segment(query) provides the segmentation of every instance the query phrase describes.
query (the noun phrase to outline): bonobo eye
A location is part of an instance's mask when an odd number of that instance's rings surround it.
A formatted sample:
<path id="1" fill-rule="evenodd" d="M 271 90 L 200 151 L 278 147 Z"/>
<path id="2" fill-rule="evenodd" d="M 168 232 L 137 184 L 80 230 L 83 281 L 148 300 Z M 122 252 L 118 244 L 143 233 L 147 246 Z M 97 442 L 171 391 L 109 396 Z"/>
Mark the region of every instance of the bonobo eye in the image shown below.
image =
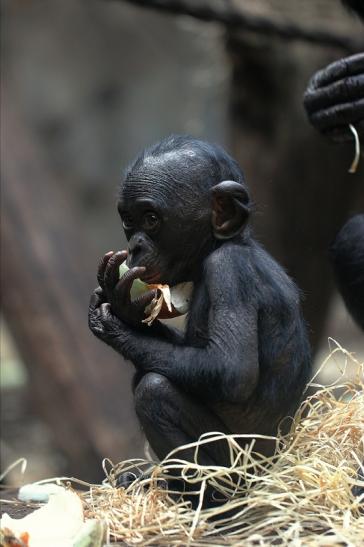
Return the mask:
<path id="1" fill-rule="evenodd" d="M 145 213 L 143 217 L 143 221 L 142 228 L 146 231 L 154 231 L 158 228 L 160 224 L 160 220 L 158 216 L 153 212 L 149 212 Z"/>
<path id="2" fill-rule="evenodd" d="M 123 227 L 125 230 L 129 230 L 133 228 L 133 220 L 131 216 L 129 215 L 123 215 L 122 219 L 122 223 Z"/>

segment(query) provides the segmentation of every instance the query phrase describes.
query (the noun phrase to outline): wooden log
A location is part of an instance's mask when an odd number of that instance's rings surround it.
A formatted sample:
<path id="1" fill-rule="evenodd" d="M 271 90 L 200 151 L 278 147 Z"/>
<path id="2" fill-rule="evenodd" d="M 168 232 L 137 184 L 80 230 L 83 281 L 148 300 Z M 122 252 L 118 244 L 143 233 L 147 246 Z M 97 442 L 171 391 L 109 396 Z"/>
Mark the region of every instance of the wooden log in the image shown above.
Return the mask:
<path id="1" fill-rule="evenodd" d="M 2 95 L 3 102 L 2 175 L 2 249 L 3 312 L 29 372 L 30 386 L 40 414 L 52 427 L 56 441 L 69 459 L 69 468 L 73 475 L 88 480 L 94 480 L 102 475 L 101 462 L 105 456 L 117 461 L 133 455 L 140 455 L 141 441 L 133 432 L 136 428 L 130 388 L 131 366 L 123 362 L 122 358 L 94 337 L 88 328 L 87 319 L 88 300 L 95 282 L 96 259 L 91 244 L 80 239 L 78 227 L 79 222 L 71 201 L 73 196 L 66 196 L 62 190 L 62 183 L 49 173 L 36 142 L 4 91 Z"/>
<path id="2" fill-rule="evenodd" d="M 348 52 L 354 52 L 360 50 L 363 44 L 361 34 L 360 25 L 355 26 L 354 18 L 350 19 L 339 2 L 334 3 L 327 0 L 327 6 L 323 6 L 323 2 L 319 3 L 312 1 L 306 3 L 304 11 L 299 0 L 286 2 L 266 0 L 242 2 L 228 2 L 221 0 L 125 0 L 130 3 L 145 8 L 176 15 L 186 15 L 207 22 L 217 22 L 223 24 L 228 31 L 249 31 L 265 37 L 279 37 L 285 40 L 300 40 L 314 44 L 341 48 Z"/>

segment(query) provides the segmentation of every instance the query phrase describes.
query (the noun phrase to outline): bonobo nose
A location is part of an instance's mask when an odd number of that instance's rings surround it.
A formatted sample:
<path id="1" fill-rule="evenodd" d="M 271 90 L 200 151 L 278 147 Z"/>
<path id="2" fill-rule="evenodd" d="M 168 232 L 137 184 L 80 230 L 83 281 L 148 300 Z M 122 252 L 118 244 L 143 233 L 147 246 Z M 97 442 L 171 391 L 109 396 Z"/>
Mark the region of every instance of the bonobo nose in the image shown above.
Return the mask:
<path id="1" fill-rule="evenodd" d="M 141 236 L 134 236 L 130 239 L 128 247 L 128 255 L 126 263 L 129 268 L 136 260 L 142 249 L 143 244 L 143 240 Z"/>

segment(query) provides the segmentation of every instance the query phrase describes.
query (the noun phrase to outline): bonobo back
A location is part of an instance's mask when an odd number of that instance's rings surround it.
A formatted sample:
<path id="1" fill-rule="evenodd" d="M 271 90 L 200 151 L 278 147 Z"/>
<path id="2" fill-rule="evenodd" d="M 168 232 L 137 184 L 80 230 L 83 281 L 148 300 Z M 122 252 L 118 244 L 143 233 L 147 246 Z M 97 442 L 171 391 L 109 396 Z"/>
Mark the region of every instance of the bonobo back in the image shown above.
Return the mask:
<path id="1" fill-rule="evenodd" d="M 220 409 L 234 430 L 244 416 L 244 430 L 273 432 L 280 419 L 296 410 L 306 384 L 309 380 L 311 368 L 311 354 L 306 327 L 300 308 L 300 295 L 297 287 L 279 264 L 251 237 L 246 235 L 223 244 L 208 257 L 204 278 L 196 289 L 187 328 L 186 343 L 206 348 L 214 334 L 211 329 L 213 322 L 211 307 L 223 311 L 224 322 L 229 325 L 227 334 L 222 323 L 219 335 L 239 337 L 243 344 L 235 344 L 235 356 L 225 355 L 227 368 L 232 367 L 231 362 L 235 360 L 239 361 L 237 367 L 242 369 L 251 367 L 255 348 L 258 373 L 254 388 L 247 394 L 230 399 L 231 403 L 245 406 L 244 412 L 230 421 L 225 398 L 221 392 L 222 382 L 216 383 L 214 394 L 207 388 L 201 396 Z M 237 385 L 239 373 L 230 380 Z M 211 296 L 214 302 L 212 307 Z"/>
<path id="2" fill-rule="evenodd" d="M 300 294 L 296 285 L 279 264 L 260 246 L 254 242 L 254 251 L 259 293 L 258 300 L 259 311 L 258 316 L 259 348 L 260 380 L 257 392 L 257 404 L 267 406 L 272 413 L 276 412 L 281 417 L 296 410 L 305 386 L 310 379 L 311 369 L 311 351 L 305 322 L 303 318 L 300 303 Z"/>

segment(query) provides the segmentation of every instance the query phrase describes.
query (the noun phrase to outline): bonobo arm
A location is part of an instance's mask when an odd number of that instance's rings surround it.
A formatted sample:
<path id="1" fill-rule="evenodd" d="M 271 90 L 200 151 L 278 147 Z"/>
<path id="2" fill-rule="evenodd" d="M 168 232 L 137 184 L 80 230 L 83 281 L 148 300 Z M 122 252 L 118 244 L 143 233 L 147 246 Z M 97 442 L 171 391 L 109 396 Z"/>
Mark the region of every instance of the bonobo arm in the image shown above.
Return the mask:
<path id="1" fill-rule="evenodd" d="M 144 331 L 147 334 L 149 334 L 155 337 L 159 337 L 173 344 L 180 345 L 184 344 L 185 336 L 183 332 L 176 328 L 165 324 L 159 321 L 155 321 L 150 327 L 147 326 Z"/>
<path id="2" fill-rule="evenodd" d="M 179 345 L 183 344 L 185 336 L 183 332 L 176 328 L 165 324 L 157 320 L 149 328 L 147 325 L 140 323 L 138 330 L 150 336 L 156 336 L 166 340 L 174 344 Z M 99 286 L 94 290 L 93 295 L 91 301 L 91 308 L 97 301 L 97 306 L 100 307 L 104 303 L 109 303 L 108 298 L 104 289 Z M 90 323 L 91 330 L 93 330 L 91 326 Z"/>
<path id="3" fill-rule="evenodd" d="M 304 96 L 304 105 L 310 122 L 318 131 L 337 142 L 341 142 L 353 140 L 353 136 L 349 128 L 349 124 L 353 124 L 359 135 L 364 135 L 364 52 L 339 60 L 329 65 L 315 74 L 310 81 Z"/>
<path id="4" fill-rule="evenodd" d="M 179 346 L 157 337 L 153 337 L 143 332 L 132 329 L 112 314 L 108 303 L 100 303 L 94 295 L 90 308 L 90 326 L 95 335 L 133 362 L 136 368 L 142 372 L 156 372 L 165 376 L 188 393 L 195 393 L 210 400 L 243 402 L 250 396 L 258 381 L 258 356 L 257 311 L 252 303 L 246 302 L 240 294 L 237 266 L 218 250 L 208 258 L 205 267 L 205 277 L 210 303 L 209 320 L 209 339 L 206 347 Z M 229 275 L 229 283 L 226 282 L 227 271 Z"/>

